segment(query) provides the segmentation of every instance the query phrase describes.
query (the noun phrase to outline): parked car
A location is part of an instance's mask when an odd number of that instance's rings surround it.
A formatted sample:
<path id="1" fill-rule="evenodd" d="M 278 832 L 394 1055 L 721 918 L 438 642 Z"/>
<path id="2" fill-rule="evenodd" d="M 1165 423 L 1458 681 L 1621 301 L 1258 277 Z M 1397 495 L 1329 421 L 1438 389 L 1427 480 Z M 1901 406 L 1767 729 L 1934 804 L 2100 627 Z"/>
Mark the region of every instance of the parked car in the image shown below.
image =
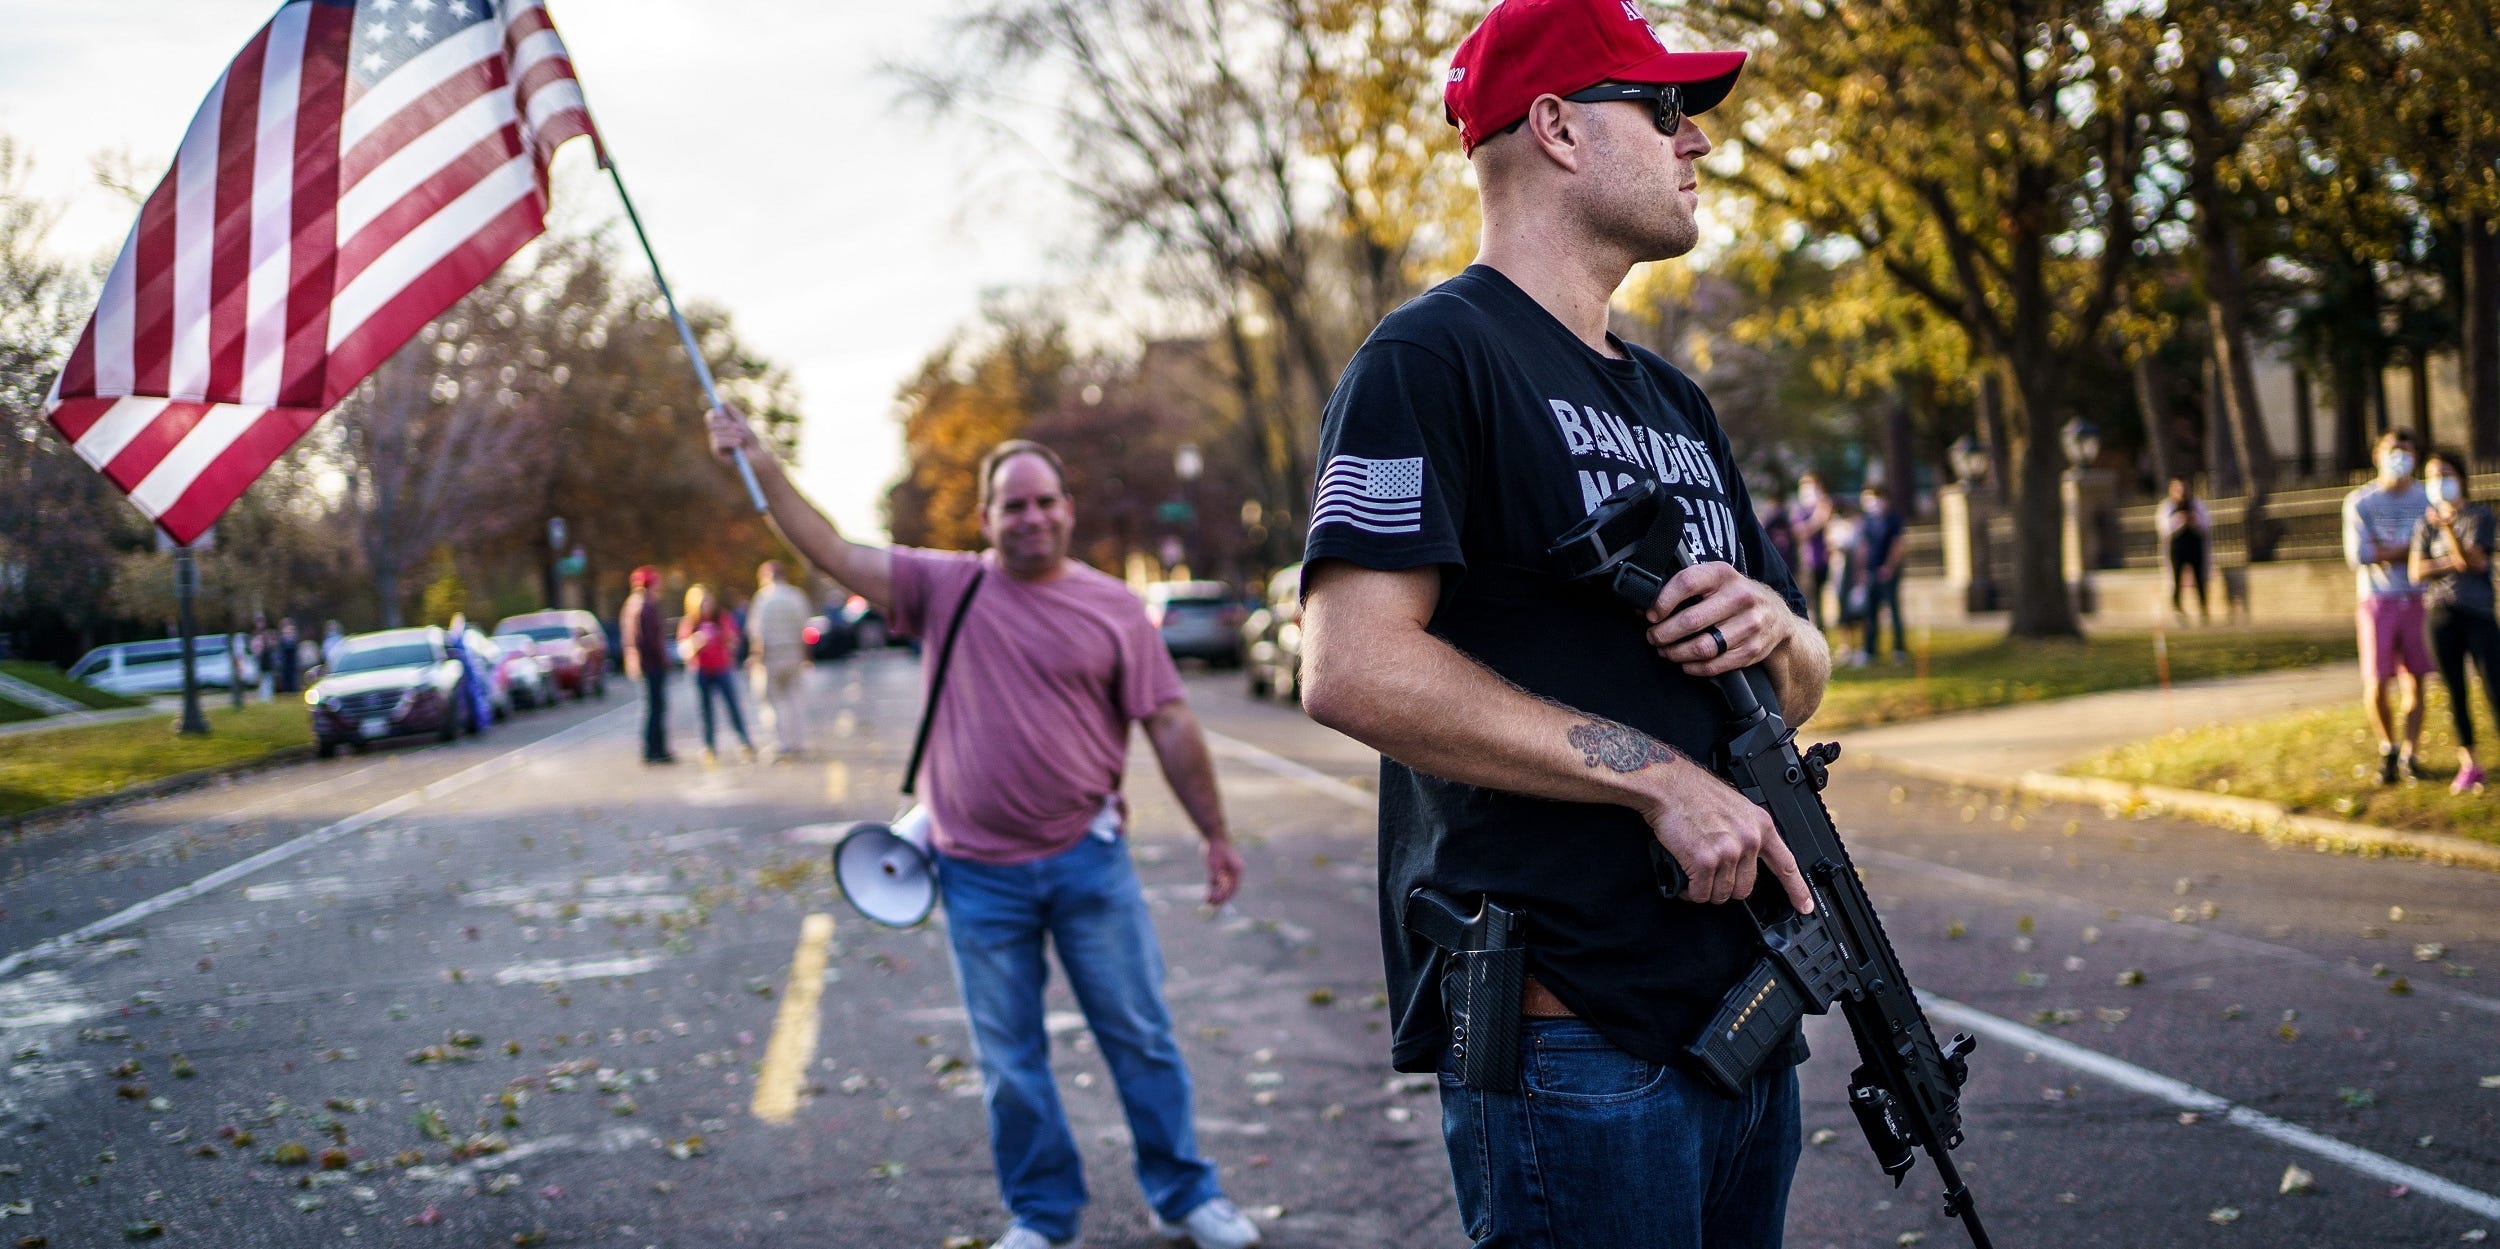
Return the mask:
<path id="1" fill-rule="evenodd" d="M 510 690 L 514 707 L 521 709 L 535 709 L 553 705 L 558 699 L 553 659 L 536 640 L 524 633 L 513 632 L 494 635 L 491 640 L 501 650 L 505 669 L 504 679 Z"/>
<path id="2" fill-rule="evenodd" d="M 551 662 L 556 688 L 577 698 L 604 697 L 609 665 L 609 645 L 600 621 L 592 612 L 576 609 L 539 611 L 508 617 L 496 624 L 493 634 L 521 633 L 531 638 Z"/>
<path id="3" fill-rule="evenodd" d="M 893 638 L 882 614 L 861 596 L 853 595 L 843 602 L 828 604 L 822 614 L 810 618 L 802 634 L 811 658 L 819 661 L 843 657 L 855 651 L 873 651 L 891 645 Z"/>
<path id="4" fill-rule="evenodd" d="M 1299 626 L 1301 566 L 1298 562 L 1277 572 L 1269 580 L 1263 605 L 1243 622 L 1241 635 L 1249 692 L 1256 699 L 1272 694 L 1289 703 L 1299 700 L 1301 635 Z"/>
<path id="5" fill-rule="evenodd" d="M 182 688 L 182 644 L 179 638 L 111 644 L 88 652 L 67 672 L 69 677 L 110 693 L 136 697 L 179 692 Z M 228 634 L 197 635 L 194 640 L 195 681 L 202 687 L 229 688 L 235 676 L 228 658 Z M 248 638 L 236 636 L 242 684 L 256 687 L 262 675 L 248 648 Z"/>
<path id="6" fill-rule="evenodd" d="M 1157 582 L 1145 587 L 1144 597 L 1148 617 L 1161 634 L 1167 648 L 1175 658 L 1200 658 L 1217 667 L 1237 667 L 1242 659 L 1240 628 L 1247 614 L 1229 586 L 1217 581 Z"/>
<path id="7" fill-rule="evenodd" d="M 391 630 L 348 637 L 331 671 L 306 691 L 317 752 L 323 758 L 332 757 L 340 745 L 363 748 L 397 736 L 430 735 L 448 743 L 464 732 L 478 732 L 467 700 L 459 695 L 464 666 L 451 652 L 443 629 L 428 627 Z"/>

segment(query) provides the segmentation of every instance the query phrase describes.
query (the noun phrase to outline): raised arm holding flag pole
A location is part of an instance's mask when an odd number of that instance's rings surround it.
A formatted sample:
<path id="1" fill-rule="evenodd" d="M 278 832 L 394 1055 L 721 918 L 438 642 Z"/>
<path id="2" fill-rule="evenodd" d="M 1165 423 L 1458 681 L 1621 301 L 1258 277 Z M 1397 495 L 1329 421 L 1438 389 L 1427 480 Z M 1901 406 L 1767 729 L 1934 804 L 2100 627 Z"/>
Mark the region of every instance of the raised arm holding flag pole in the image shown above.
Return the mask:
<path id="1" fill-rule="evenodd" d="M 571 137 L 597 137 L 569 57 L 540 0 L 286 0 L 216 82 L 185 135 L 172 169 L 148 198 L 46 405 L 51 424 L 176 544 L 187 549 L 277 458 L 421 328 L 545 229 L 548 162 Z M 712 379 L 671 296 L 669 303 L 708 399 L 717 407 Z"/>

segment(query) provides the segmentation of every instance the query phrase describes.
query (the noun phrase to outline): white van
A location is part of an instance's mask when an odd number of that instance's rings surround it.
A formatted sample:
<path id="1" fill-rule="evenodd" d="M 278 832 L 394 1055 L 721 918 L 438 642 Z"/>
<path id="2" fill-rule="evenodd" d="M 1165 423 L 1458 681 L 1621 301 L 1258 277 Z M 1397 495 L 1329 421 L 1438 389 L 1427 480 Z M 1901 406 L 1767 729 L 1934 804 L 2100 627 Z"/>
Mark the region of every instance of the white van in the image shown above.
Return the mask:
<path id="1" fill-rule="evenodd" d="M 107 692 L 136 697 L 179 692 L 182 688 L 182 644 L 178 638 L 113 644 L 91 651 L 69 670 L 68 677 Z M 227 688 L 232 682 L 233 673 L 228 658 L 228 634 L 200 635 L 194 639 L 196 676 L 200 687 Z M 238 654 L 244 686 L 258 685 L 261 672 L 246 648 Z M 248 639 L 234 634 L 238 648 L 248 647 Z"/>

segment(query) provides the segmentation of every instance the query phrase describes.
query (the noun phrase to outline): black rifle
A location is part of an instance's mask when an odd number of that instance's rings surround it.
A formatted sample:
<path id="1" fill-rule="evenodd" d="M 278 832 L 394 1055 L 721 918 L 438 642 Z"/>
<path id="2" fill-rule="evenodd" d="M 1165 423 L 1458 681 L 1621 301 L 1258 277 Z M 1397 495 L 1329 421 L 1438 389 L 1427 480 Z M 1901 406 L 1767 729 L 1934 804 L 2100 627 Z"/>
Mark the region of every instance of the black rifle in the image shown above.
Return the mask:
<path id="1" fill-rule="evenodd" d="M 1959 1101 L 1975 1040 L 1962 1034 L 1940 1047 L 1820 796 L 1840 749 L 1829 744 L 1798 751 L 1792 730 L 1759 697 L 1749 668 L 1709 679 L 1728 711 L 1727 780 L 1769 813 L 1814 896 L 1815 912 L 1800 915 L 1774 881 L 1764 879 L 1742 905 L 1759 932 L 1763 955 L 1726 998 L 1706 1031 L 1687 1048 L 1718 1086 L 1733 1094 L 1746 1083 L 1804 1013 L 1823 1013 L 1838 1001 L 1862 1059 L 1850 1078 L 1849 1101 L 1883 1171 L 1900 1185 L 1921 1149 L 1930 1156 L 1943 1184 L 1946 1214 L 1962 1221 L 1977 1249 L 1990 1249 L 1971 1197 L 1949 1156 L 1963 1142 Z M 1662 499 L 1654 483 L 1640 482 L 1617 491 L 1555 545 L 1551 556 L 1571 576 L 1644 613 L 1654 605 L 1672 575 L 1692 565 L 1680 514 L 1661 515 Z M 1662 894 L 1673 898 L 1685 888 L 1685 872 L 1653 837 L 1650 844 Z"/>

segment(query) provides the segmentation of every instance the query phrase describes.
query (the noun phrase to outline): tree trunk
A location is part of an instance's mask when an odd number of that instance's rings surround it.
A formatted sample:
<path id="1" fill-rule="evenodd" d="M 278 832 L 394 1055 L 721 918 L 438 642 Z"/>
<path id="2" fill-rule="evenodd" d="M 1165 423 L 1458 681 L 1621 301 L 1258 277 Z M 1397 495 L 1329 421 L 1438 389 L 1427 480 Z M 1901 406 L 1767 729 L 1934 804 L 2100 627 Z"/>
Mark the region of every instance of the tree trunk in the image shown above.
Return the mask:
<path id="1" fill-rule="evenodd" d="M 2203 447 L 2209 483 L 2208 492 L 2219 497 L 2236 496 L 2242 492 L 2243 480 L 2221 392 L 2220 367 L 2209 350 L 2204 360 L 2202 390 L 2205 422 Z"/>
<path id="2" fill-rule="evenodd" d="M 2316 475 L 2316 452 L 2315 407 L 2309 373 L 2306 368 L 2296 368 L 2293 372 L 2297 471 L 2304 480 Z"/>
<path id="3" fill-rule="evenodd" d="M 2429 355 L 2428 344 L 2416 343 L 2409 352 L 2410 423 L 2417 446 L 2427 451 L 2435 445 L 2432 436 Z"/>
<path id="4" fill-rule="evenodd" d="M 1881 445 L 1885 463 L 1885 481 L 1896 513 L 1906 522 L 1917 518 L 1917 485 L 1912 414 L 1908 398 L 1903 388 L 1897 385 L 1884 413 Z"/>
<path id="5" fill-rule="evenodd" d="M 2006 389 L 2021 404 L 2011 423 L 2016 475 L 2008 484 L 2015 519 L 2016 571 L 2009 635 L 2022 638 L 2077 637 L 2081 635 L 2075 604 L 2063 573 L 2062 453 L 2057 436 L 2056 405 L 2045 362 L 2034 362 L 2034 366 L 2017 372 Z"/>
<path id="6" fill-rule="evenodd" d="M 2165 382 L 2152 351 L 2147 348 L 2130 363 L 2130 373 L 2142 423 L 2156 492 L 2165 491 L 2171 478 L 2188 476 L 2177 462 L 2179 449 L 2173 433 L 2174 417 L 2165 388 Z"/>
<path id="7" fill-rule="evenodd" d="M 2002 497 L 2009 492 L 2012 472 L 2004 400 L 2003 382 L 1998 370 L 1992 367 L 1982 367 L 1977 398 L 1977 421 L 1980 439 L 1989 457 L 1989 473 L 1988 488 Z"/>
<path id="8" fill-rule="evenodd" d="M 2464 272 L 2461 359 L 2467 409 L 2470 455 L 2479 463 L 2500 460 L 2500 234 L 2495 234 L 2493 222 L 2469 217 L 2463 228 Z"/>

